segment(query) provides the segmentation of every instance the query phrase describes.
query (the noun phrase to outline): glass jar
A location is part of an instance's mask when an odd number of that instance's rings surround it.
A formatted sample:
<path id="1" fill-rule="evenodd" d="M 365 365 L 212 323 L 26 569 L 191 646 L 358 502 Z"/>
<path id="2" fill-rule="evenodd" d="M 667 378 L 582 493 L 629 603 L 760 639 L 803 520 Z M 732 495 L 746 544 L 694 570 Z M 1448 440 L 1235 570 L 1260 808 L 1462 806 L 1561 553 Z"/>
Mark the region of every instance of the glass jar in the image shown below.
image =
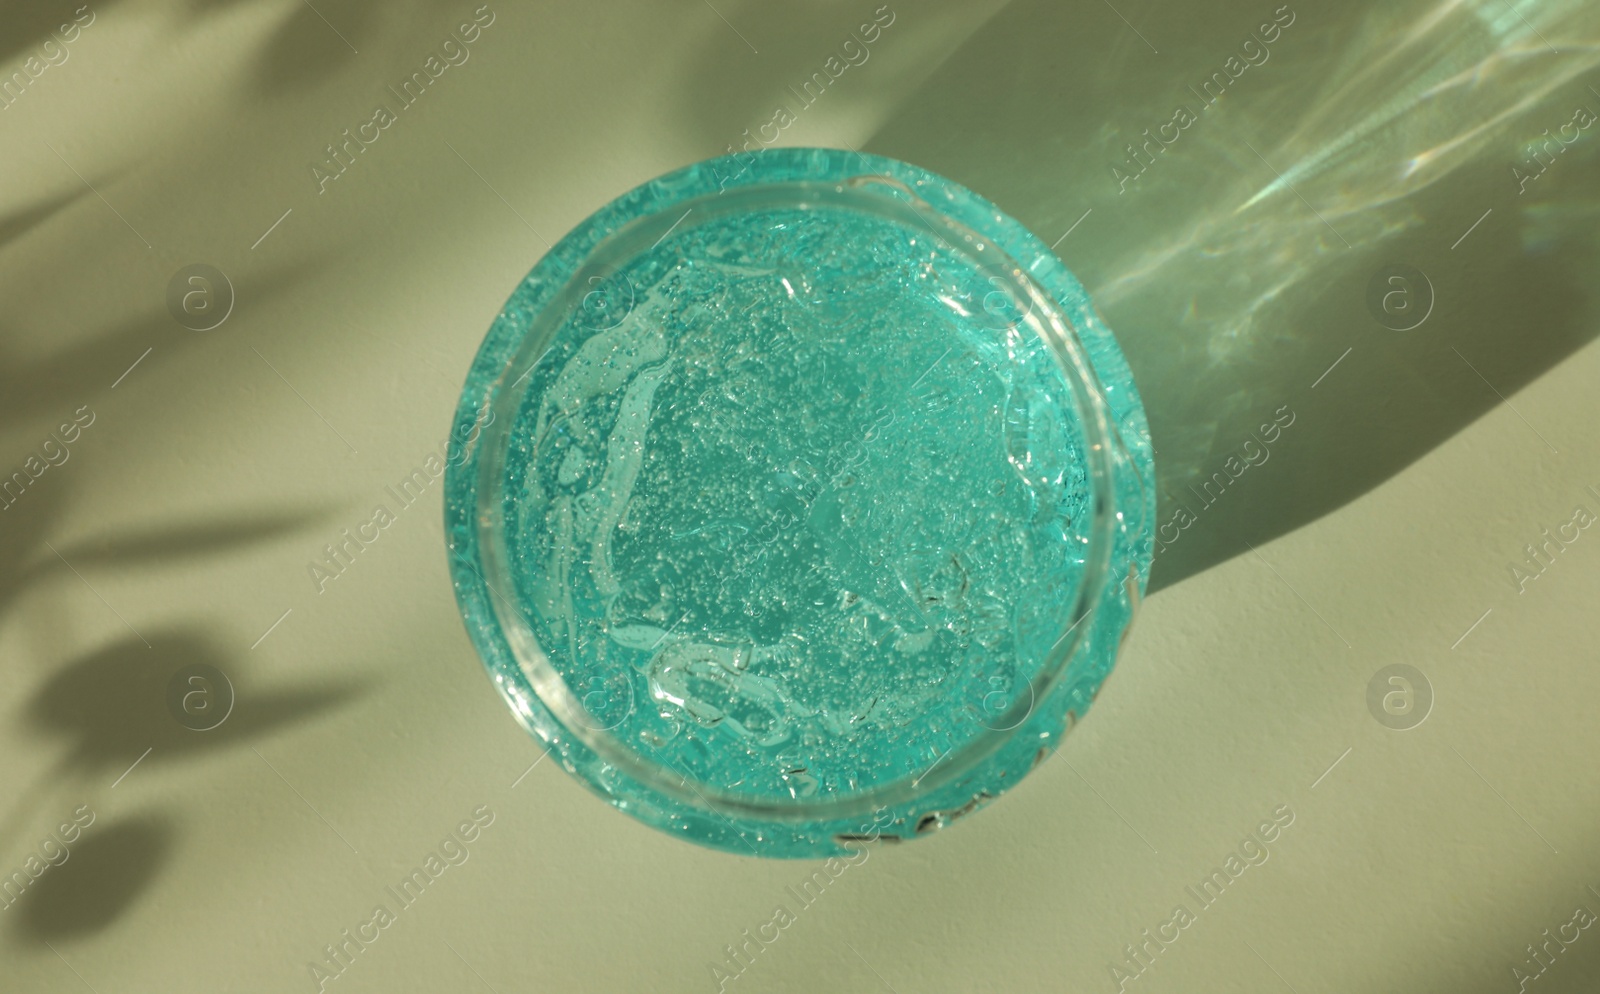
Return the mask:
<path id="1" fill-rule="evenodd" d="M 1154 468 L 1144 414 L 1124 359 L 1078 283 L 1038 238 L 971 191 L 903 162 L 834 149 L 773 149 L 705 161 L 648 182 L 595 212 L 550 250 L 512 294 L 475 357 L 454 422 L 446 487 L 446 534 L 457 599 L 478 653 L 515 715 L 569 771 L 612 805 L 653 826 L 698 843 L 756 856 L 824 857 L 936 831 L 991 801 L 1049 756 L 1107 677 L 1142 592 L 1151 556 Z"/>

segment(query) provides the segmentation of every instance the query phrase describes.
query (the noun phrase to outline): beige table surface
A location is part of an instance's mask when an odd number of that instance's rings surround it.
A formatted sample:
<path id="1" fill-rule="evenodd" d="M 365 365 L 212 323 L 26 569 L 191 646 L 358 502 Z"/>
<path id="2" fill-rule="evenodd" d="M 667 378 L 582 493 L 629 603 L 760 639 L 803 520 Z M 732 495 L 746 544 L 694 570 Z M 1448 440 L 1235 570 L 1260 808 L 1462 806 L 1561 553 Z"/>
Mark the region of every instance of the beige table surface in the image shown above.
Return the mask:
<path id="1" fill-rule="evenodd" d="M 901 156 L 970 184 L 1030 224 L 1084 278 L 1139 369 L 1163 463 L 1163 521 L 1187 473 L 1215 471 L 1253 419 L 1288 404 L 1297 423 L 1172 549 L 1105 694 L 1058 755 L 990 809 L 924 842 L 877 850 L 802 908 L 789 895 L 817 866 L 742 858 L 683 844 L 615 812 L 542 756 L 485 679 L 455 609 L 443 556 L 438 483 L 320 593 L 307 567 L 440 444 L 469 361 L 499 306 L 551 241 L 626 188 L 744 140 L 874 12 L 870 4 L 671 0 L 555 4 L 490 0 L 478 38 L 334 180 L 311 170 L 474 15 L 469 3 L 359 0 L 92 0 L 62 49 L 49 35 L 75 8 L 27 0 L 2 15 L 0 60 L 26 77 L 0 112 L 0 473 L 40 466 L 62 421 L 93 419 L 0 517 L 0 872 L 31 883 L 0 915 L 0 992 L 716 991 L 711 967 L 785 903 L 798 917 L 727 990 L 794 992 L 1576 992 L 1600 990 L 1600 929 L 1574 927 L 1535 980 L 1527 948 L 1600 906 L 1600 792 L 1596 792 L 1600 537 L 1584 530 L 1520 593 L 1510 568 L 1583 507 L 1600 514 L 1600 315 L 1596 315 L 1599 129 L 1584 129 L 1527 184 L 1525 143 L 1600 105 L 1595 13 L 1576 3 L 1310 4 L 1217 104 L 1124 191 L 1111 169 L 1275 13 L 1266 3 L 893 1 L 893 23 L 780 139 Z M 197 662 L 221 668 L 238 695 L 227 722 L 204 734 L 178 727 L 161 702 L 170 675 Z M 1383 329 L 1364 303 L 1368 279 L 1386 262 L 1420 267 L 1438 294 L 1434 313 L 1414 333 Z M 193 262 L 221 269 L 237 295 L 215 330 L 180 327 L 165 304 L 169 280 Z M 1435 700 L 1422 725 L 1396 732 L 1368 710 L 1368 681 L 1402 662 L 1424 673 Z M 388 892 L 475 811 L 489 824 L 413 905 L 401 909 Z M 1294 819 L 1209 908 L 1189 894 L 1277 809 Z M 396 917 L 336 978 L 318 983 L 310 968 L 384 904 Z M 1181 904 L 1194 917 L 1134 980 L 1111 972 Z M 1424 98 L 1418 72 L 1453 59 L 1477 70 Z M 75 812 L 86 821 L 58 866 L 44 840 Z M 1508 40 L 1466 58 L 1463 22 Z M 1265 207 L 1237 209 L 1278 174 L 1290 178 Z"/>

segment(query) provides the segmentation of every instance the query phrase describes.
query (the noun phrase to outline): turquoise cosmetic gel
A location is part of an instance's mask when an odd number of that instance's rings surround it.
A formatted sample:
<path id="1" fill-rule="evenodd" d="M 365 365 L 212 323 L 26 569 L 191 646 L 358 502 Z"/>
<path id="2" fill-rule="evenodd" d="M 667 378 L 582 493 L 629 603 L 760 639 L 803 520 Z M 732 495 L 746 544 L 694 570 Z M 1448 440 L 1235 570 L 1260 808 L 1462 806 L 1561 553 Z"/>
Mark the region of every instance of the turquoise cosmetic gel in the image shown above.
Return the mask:
<path id="1" fill-rule="evenodd" d="M 1107 677 L 1149 570 L 1154 475 L 1143 412 L 1122 355 L 1077 282 L 1037 238 L 969 190 L 902 162 L 834 150 L 784 149 L 702 162 L 645 184 L 594 213 L 551 250 L 518 287 L 489 331 L 462 392 L 449 461 L 445 520 L 457 599 L 478 652 L 516 715 L 574 775 L 615 806 L 664 831 L 730 851 L 780 857 L 834 856 L 858 839 L 926 835 L 996 797 L 1049 755 Z"/>

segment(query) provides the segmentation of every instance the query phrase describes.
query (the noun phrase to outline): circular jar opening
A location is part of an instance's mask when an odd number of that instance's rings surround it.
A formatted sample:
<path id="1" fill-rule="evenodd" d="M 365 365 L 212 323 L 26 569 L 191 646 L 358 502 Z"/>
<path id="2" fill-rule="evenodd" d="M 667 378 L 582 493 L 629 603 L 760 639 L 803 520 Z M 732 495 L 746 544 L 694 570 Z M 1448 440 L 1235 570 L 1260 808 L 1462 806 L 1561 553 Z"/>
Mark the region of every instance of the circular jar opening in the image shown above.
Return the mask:
<path id="1" fill-rule="evenodd" d="M 519 718 L 603 797 L 663 827 L 688 829 L 695 813 L 727 823 L 833 823 L 916 803 L 974 775 L 1018 734 L 1036 734 L 1038 711 L 1066 683 L 1100 682 L 1116 647 L 1085 652 L 1105 595 L 1148 562 L 1113 563 L 1128 521 L 1114 477 L 1127 460 L 1113 412 L 1062 293 L 1082 290 L 1019 225 L 960 187 L 899 162 L 830 150 L 777 150 L 703 163 L 651 182 L 594 214 L 542 259 L 499 316 L 470 374 L 457 417 L 447 485 L 447 532 L 462 611 L 482 657 Z"/>

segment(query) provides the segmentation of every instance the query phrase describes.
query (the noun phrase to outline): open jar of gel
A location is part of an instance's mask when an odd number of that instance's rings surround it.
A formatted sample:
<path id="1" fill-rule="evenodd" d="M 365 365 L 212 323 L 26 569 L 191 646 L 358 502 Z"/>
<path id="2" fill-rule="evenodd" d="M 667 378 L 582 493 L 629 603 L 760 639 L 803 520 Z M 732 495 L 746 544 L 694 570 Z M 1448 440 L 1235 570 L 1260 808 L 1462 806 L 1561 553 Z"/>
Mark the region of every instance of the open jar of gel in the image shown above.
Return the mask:
<path id="1" fill-rule="evenodd" d="M 942 827 L 1000 795 L 1048 756 L 1108 675 L 1148 574 L 1154 506 L 1152 457 L 1142 409 L 1123 356 L 1077 282 L 1039 239 L 971 191 L 903 162 L 829 149 L 780 149 L 701 162 L 642 185 L 594 213 L 557 244 L 514 291 L 475 358 L 456 417 L 446 491 L 446 535 L 460 609 L 480 656 L 517 717 L 575 775 L 617 808 L 676 836 L 739 853 L 781 857 L 835 856 L 871 839 L 912 838 Z"/>

